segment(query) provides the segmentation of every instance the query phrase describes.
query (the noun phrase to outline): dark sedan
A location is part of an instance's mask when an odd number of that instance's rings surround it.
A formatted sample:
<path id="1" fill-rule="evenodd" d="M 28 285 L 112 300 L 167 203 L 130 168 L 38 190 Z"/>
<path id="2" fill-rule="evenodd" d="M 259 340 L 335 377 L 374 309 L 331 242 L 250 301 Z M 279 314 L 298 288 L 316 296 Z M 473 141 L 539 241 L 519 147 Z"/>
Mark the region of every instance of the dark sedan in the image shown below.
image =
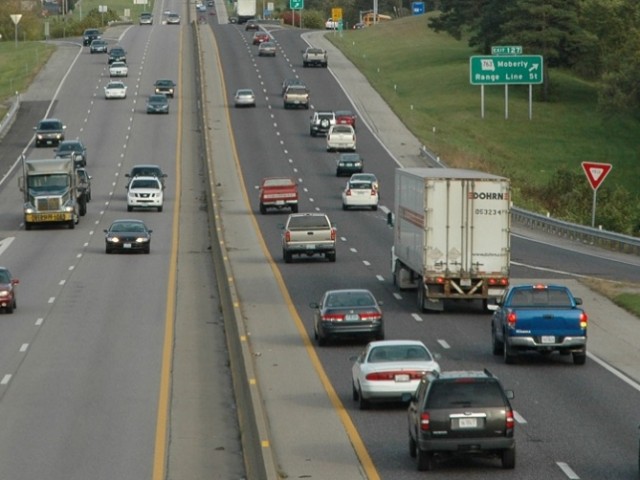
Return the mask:
<path id="1" fill-rule="evenodd" d="M 325 346 L 329 340 L 341 337 L 350 337 L 359 336 L 367 339 L 384 340 L 384 332 L 383 317 L 380 304 L 369 290 L 361 289 L 343 289 L 326 291 L 319 303 L 311 302 L 310 307 L 314 309 L 314 336 L 319 346 Z"/>
<path id="2" fill-rule="evenodd" d="M 169 97 L 174 97 L 174 94 L 176 85 L 173 80 L 165 79 L 159 79 L 154 84 L 154 89 L 156 94 L 164 94 Z"/>
<path id="3" fill-rule="evenodd" d="M 56 146 L 65 139 L 65 132 L 66 126 L 58 119 L 52 118 L 48 118 L 40 121 L 34 129 L 36 131 L 35 144 L 36 147 L 49 146 Z"/>
<path id="4" fill-rule="evenodd" d="M 133 219 L 121 219 L 113 222 L 109 228 L 104 230 L 105 234 L 105 252 L 108 254 L 115 252 L 120 252 L 141 251 L 146 254 L 150 253 L 150 244 L 152 231 L 142 221 Z"/>
<path id="5" fill-rule="evenodd" d="M 0 266 L 0 308 L 4 309 L 8 313 L 13 313 L 13 310 L 17 308 L 16 297 L 16 286 L 19 282 L 19 280 L 12 277 L 10 271 L 6 268 Z"/>
<path id="6" fill-rule="evenodd" d="M 339 155 L 337 160 L 336 171 L 336 176 L 349 175 L 356 173 L 360 173 L 363 171 L 364 161 L 361 156 L 357 153 L 343 153 Z"/>
<path id="7" fill-rule="evenodd" d="M 167 97 L 165 94 L 155 94 L 149 96 L 147 100 L 146 106 L 146 110 L 147 114 L 151 114 L 160 113 L 169 114 L 169 105 Z"/>
<path id="8" fill-rule="evenodd" d="M 77 139 L 75 140 L 66 140 L 62 141 L 54 152 L 56 157 L 61 158 L 73 158 L 75 167 L 77 168 L 86 166 L 87 156 L 87 149 L 81 140 Z"/>

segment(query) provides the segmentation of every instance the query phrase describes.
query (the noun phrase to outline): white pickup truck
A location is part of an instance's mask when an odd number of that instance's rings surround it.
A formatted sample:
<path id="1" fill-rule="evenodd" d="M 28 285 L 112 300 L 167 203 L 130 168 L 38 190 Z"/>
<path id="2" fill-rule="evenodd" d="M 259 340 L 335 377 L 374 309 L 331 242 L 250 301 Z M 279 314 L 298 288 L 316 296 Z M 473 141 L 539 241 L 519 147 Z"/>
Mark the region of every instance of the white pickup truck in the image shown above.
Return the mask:
<path id="1" fill-rule="evenodd" d="M 290 214 L 284 227 L 284 232 L 282 236 L 282 246 L 283 256 L 285 263 L 291 263 L 293 255 L 306 256 L 310 257 L 316 254 L 322 255 L 331 262 L 335 262 L 336 258 L 336 229 L 326 214 L 320 213 L 294 213 Z"/>
<path id="2" fill-rule="evenodd" d="M 327 53 L 324 49 L 309 47 L 303 53 L 303 67 L 316 66 L 327 68 L 328 64 L 328 58 Z"/>

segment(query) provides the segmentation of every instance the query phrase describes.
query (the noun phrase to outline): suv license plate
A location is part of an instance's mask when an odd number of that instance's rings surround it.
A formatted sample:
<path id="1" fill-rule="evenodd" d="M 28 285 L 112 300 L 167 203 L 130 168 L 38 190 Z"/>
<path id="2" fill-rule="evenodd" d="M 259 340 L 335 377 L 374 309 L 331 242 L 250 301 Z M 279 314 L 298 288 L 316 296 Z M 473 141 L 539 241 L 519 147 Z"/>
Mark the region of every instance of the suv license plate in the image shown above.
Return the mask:
<path id="1" fill-rule="evenodd" d="M 459 419 L 458 420 L 458 424 L 460 428 L 477 428 L 478 424 L 476 418 L 461 418 Z"/>
<path id="2" fill-rule="evenodd" d="M 555 336 L 541 336 L 541 343 L 546 344 L 551 344 L 555 343 Z"/>
<path id="3" fill-rule="evenodd" d="M 358 321 L 359 319 L 359 315 L 357 314 L 348 314 L 345 316 L 345 320 L 348 321 Z"/>
<path id="4" fill-rule="evenodd" d="M 306 244 L 306 249 L 309 250 L 315 250 L 316 247 L 315 244 L 308 244 L 307 246 Z"/>
<path id="5" fill-rule="evenodd" d="M 410 380 L 410 376 L 407 374 L 399 374 L 395 376 L 395 381 L 398 382 L 409 382 Z"/>

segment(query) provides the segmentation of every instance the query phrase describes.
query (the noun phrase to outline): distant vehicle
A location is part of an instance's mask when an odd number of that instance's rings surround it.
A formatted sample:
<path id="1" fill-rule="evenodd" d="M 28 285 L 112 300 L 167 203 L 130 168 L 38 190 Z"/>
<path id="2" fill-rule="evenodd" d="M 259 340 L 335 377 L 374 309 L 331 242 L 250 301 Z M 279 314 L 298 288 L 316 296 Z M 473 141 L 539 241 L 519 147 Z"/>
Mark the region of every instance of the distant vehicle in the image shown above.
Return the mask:
<path id="1" fill-rule="evenodd" d="M 166 94 L 152 94 L 147 99 L 146 106 L 146 110 L 147 114 L 153 114 L 158 113 L 169 114 L 169 103 Z"/>
<path id="2" fill-rule="evenodd" d="M 139 16 L 139 25 L 152 25 L 153 23 L 153 17 L 152 13 L 148 12 L 141 12 Z"/>
<path id="3" fill-rule="evenodd" d="M 162 184 L 163 188 L 165 188 L 165 178 L 168 176 L 162 170 L 160 166 L 153 164 L 139 164 L 133 166 L 130 172 L 124 175 L 129 180 L 125 188 L 129 189 L 129 185 L 132 179 L 138 176 L 153 176 L 159 179 Z"/>
<path id="4" fill-rule="evenodd" d="M 516 452 L 516 444 L 514 436 L 515 422 L 514 412 L 509 400 L 515 397 L 512 390 L 504 390 L 498 379 L 485 369 L 484 371 L 456 371 L 428 374 L 423 377 L 415 393 L 404 397 L 411 402 L 408 409 L 409 455 L 417 460 L 418 471 L 433 470 L 438 460 L 458 455 L 498 457 L 504 469 L 511 469 L 515 468 Z"/>
<path id="5" fill-rule="evenodd" d="M 130 213 L 134 209 L 155 209 L 159 212 L 163 212 L 163 188 L 162 184 L 158 178 L 154 176 L 136 176 L 130 181 L 127 193 L 127 209 Z"/>
<path id="6" fill-rule="evenodd" d="M 0 307 L 7 313 L 12 313 L 17 308 L 16 293 L 16 287 L 19 283 L 19 279 L 13 278 L 9 269 L 0 266 Z"/>
<path id="7" fill-rule="evenodd" d="M 392 20 L 392 16 L 381 14 L 377 14 L 377 16 L 372 12 L 368 12 L 362 16 L 362 22 L 364 26 L 370 26 L 375 24 Z"/>
<path id="8" fill-rule="evenodd" d="M 100 38 L 100 31 L 97 29 L 88 28 L 90 29 L 85 29 L 83 33 L 83 46 L 90 46 L 93 40 Z"/>
<path id="9" fill-rule="evenodd" d="M 87 162 L 87 149 L 83 142 L 79 139 L 73 140 L 65 140 L 59 143 L 58 148 L 53 152 L 57 158 L 73 158 L 75 167 L 85 167 Z"/>
<path id="10" fill-rule="evenodd" d="M 340 20 L 334 20 L 333 18 L 329 18 L 325 23 L 325 29 L 330 30 L 336 30 L 342 28 L 342 21 Z"/>
<path id="11" fill-rule="evenodd" d="M 238 17 L 236 16 L 230 16 L 228 19 L 229 24 L 237 24 L 238 22 Z"/>
<path id="12" fill-rule="evenodd" d="M 259 31 L 254 33 L 252 40 L 252 44 L 254 45 L 258 45 L 264 42 L 268 42 L 271 38 L 269 34 L 266 32 Z"/>
<path id="13" fill-rule="evenodd" d="M 383 314 L 380 304 L 369 290 L 361 289 L 344 289 L 340 290 L 330 290 L 325 292 L 319 302 L 311 302 L 310 307 L 314 309 L 314 336 L 319 346 L 324 346 L 330 341 L 342 337 L 363 337 L 378 340 L 384 340 L 384 329 Z"/>
<path id="14" fill-rule="evenodd" d="M 343 151 L 345 150 L 356 151 L 356 135 L 352 126 L 348 125 L 332 125 L 327 134 L 327 151 Z"/>
<path id="15" fill-rule="evenodd" d="M 127 63 L 126 62 L 126 51 L 121 47 L 113 47 L 109 52 L 108 59 L 108 63 L 109 65 L 115 62 L 119 61 Z"/>
<path id="16" fill-rule="evenodd" d="M 65 135 L 66 125 L 63 124 L 61 120 L 54 118 L 45 118 L 47 119 L 42 119 L 34 129 L 36 131 L 35 140 L 35 147 L 50 146 L 56 146 L 65 139 Z"/>
<path id="17" fill-rule="evenodd" d="M 354 180 L 350 179 L 347 183 L 342 195 L 342 205 L 343 211 L 353 207 L 367 207 L 377 211 L 379 202 L 378 191 L 370 181 L 362 180 Z"/>
<path id="18" fill-rule="evenodd" d="M 342 124 L 351 125 L 355 131 L 356 127 L 356 121 L 357 117 L 352 111 L 348 110 L 336 110 L 335 112 L 336 124 Z"/>
<path id="19" fill-rule="evenodd" d="M 96 53 L 107 53 L 108 49 L 108 45 L 107 41 L 99 38 L 93 40 L 90 44 L 90 52 L 91 54 Z"/>
<path id="20" fill-rule="evenodd" d="M 289 85 L 286 89 L 283 98 L 284 109 L 299 107 L 302 107 L 308 110 L 310 101 L 310 94 L 308 89 L 303 85 Z"/>
<path id="21" fill-rule="evenodd" d="M 336 176 L 339 177 L 345 175 L 351 175 L 355 173 L 359 173 L 363 171 L 364 165 L 364 161 L 360 154 L 356 153 L 341 153 L 337 159 L 336 170 Z M 377 185 L 375 188 L 377 189 Z"/>
<path id="22" fill-rule="evenodd" d="M 258 48 L 258 56 L 270 56 L 275 57 L 276 55 L 276 47 L 275 43 L 268 41 L 260 44 Z"/>
<path id="23" fill-rule="evenodd" d="M 109 67 L 109 74 L 111 78 L 118 77 L 128 77 L 128 67 L 126 63 L 119 61 L 112 63 Z"/>
<path id="24" fill-rule="evenodd" d="M 318 135 L 325 135 L 329 132 L 330 127 L 336 124 L 336 117 L 333 111 L 315 111 L 310 120 L 310 136 L 314 137 Z"/>
<path id="25" fill-rule="evenodd" d="M 533 285 L 512 285 L 497 302 L 498 306 L 492 317 L 491 328 L 493 354 L 502 355 L 506 364 L 514 363 L 519 353 L 530 351 L 538 352 L 545 355 L 555 352 L 572 356 L 575 365 L 584 365 L 586 358 L 588 315 L 579 307 L 582 303 L 582 298 L 574 297 L 568 287 L 561 285 L 550 285 L 537 284 Z"/>
<path id="26" fill-rule="evenodd" d="M 91 201 L 91 180 L 92 178 L 85 167 L 76 168 L 77 184 L 78 190 L 84 193 L 84 197 L 87 203 Z"/>
<path id="27" fill-rule="evenodd" d="M 308 47 L 303 53 L 303 67 L 317 66 L 327 68 L 328 64 L 328 55 L 326 51 L 322 49 L 318 48 Z"/>
<path id="28" fill-rule="evenodd" d="M 154 86 L 154 90 L 157 95 L 161 93 L 173 98 L 176 86 L 176 84 L 173 80 L 167 79 L 160 79 L 155 81 Z"/>
<path id="29" fill-rule="evenodd" d="M 111 81 L 104 87 L 105 97 L 107 99 L 125 99 L 127 95 L 127 86 L 123 82 L 119 81 Z"/>
<path id="30" fill-rule="evenodd" d="M 352 384 L 352 399 L 358 402 L 360 410 L 368 409 L 372 402 L 398 402 L 402 400 L 403 396 L 412 395 L 416 390 L 425 374 L 440 371 L 440 366 L 423 342 L 416 340 L 385 340 L 371 342 L 367 345 L 360 355 L 354 358 L 351 374 Z"/>
<path id="31" fill-rule="evenodd" d="M 180 24 L 181 22 L 181 18 L 179 14 L 175 13 L 172 12 L 167 15 L 166 22 L 168 24 Z"/>
<path id="32" fill-rule="evenodd" d="M 314 255 L 322 255 L 330 262 L 336 262 L 336 241 L 337 231 L 326 214 L 316 212 L 311 213 L 294 213 L 290 214 L 284 227 L 282 238 L 282 250 L 285 263 L 291 263 L 294 255 L 310 257 Z"/>
<path id="33" fill-rule="evenodd" d="M 247 20 L 245 27 L 245 31 L 253 30 L 257 31 L 260 30 L 259 24 L 254 20 L 249 20 L 248 22 Z"/>
<path id="34" fill-rule="evenodd" d="M 356 173 L 352 174 L 350 179 L 354 181 L 360 180 L 369 181 L 370 181 L 375 188 L 379 191 L 380 190 L 379 186 L 379 182 L 375 174 L 371 173 Z M 354 155 L 352 154 L 343 154 L 346 155 Z"/>
<path id="35" fill-rule="evenodd" d="M 238 89 L 234 96 L 234 101 L 235 107 L 256 107 L 256 102 L 255 95 L 252 89 Z"/>
<path id="36" fill-rule="evenodd" d="M 104 230 L 105 236 L 105 252 L 108 254 L 118 252 L 141 251 L 146 254 L 150 254 L 151 233 L 154 231 L 147 227 L 143 221 L 134 219 L 120 219 L 113 222 L 109 228 Z"/>
<path id="37" fill-rule="evenodd" d="M 236 14 L 238 19 L 237 23 L 242 24 L 256 17 L 256 0 L 237 0 L 236 5 Z"/>
<path id="38" fill-rule="evenodd" d="M 259 194 L 260 202 L 259 209 L 261 214 L 266 214 L 269 209 L 276 209 L 280 210 L 288 208 L 293 213 L 298 213 L 298 203 L 299 199 L 297 183 L 291 177 L 269 177 L 263 179 L 259 188 Z"/>
<path id="39" fill-rule="evenodd" d="M 365 23 L 359 22 L 355 24 L 354 24 L 352 28 L 353 29 L 362 29 L 366 27 Z"/>

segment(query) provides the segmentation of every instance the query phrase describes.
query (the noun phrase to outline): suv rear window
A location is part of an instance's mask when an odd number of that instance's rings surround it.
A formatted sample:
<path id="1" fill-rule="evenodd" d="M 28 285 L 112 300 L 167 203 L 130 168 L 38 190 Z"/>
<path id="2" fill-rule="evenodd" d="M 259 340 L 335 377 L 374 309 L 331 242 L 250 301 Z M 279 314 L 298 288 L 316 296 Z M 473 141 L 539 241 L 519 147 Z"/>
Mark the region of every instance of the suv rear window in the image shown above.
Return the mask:
<path id="1" fill-rule="evenodd" d="M 288 226 L 289 229 L 306 229 L 311 228 L 315 229 L 324 228 L 328 229 L 329 227 L 327 220 L 324 216 L 302 216 L 298 217 L 291 217 Z"/>
<path id="2" fill-rule="evenodd" d="M 506 405 L 504 394 L 500 385 L 494 381 L 461 379 L 454 381 L 435 381 L 428 395 L 426 409 L 463 408 L 495 407 L 502 404 Z"/>

